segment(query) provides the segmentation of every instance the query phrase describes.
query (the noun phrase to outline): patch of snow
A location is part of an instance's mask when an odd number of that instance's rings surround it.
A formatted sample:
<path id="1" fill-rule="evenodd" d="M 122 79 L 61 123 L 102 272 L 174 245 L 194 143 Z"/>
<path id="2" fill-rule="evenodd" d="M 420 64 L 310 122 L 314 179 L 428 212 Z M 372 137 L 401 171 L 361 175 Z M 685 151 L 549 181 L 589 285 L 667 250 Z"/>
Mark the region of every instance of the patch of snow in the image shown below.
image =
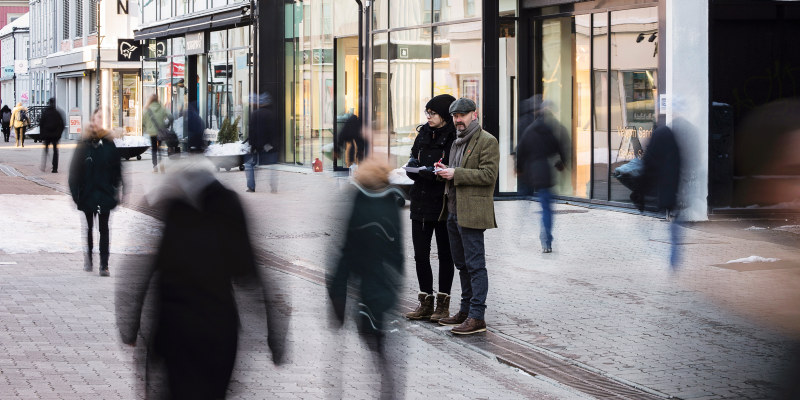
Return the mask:
<path id="1" fill-rule="evenodd" d="M 117 147 L 137 147 L 150 146 L 151 142 L 149 136 L 124 136 L 121 138 L 115 138 L 114 142 Z"/>
<path id="2" fill-rule="evenodd" d="M 755 204 L 744 207 L 747 209 L 800 209 L 800 200 L 794 200 L 790 202 L 779 203 L 774 205 L 762 206 Z"/>
<path id="3" fill-rule="evenodd" d="M 240 142 L 235 142 L 233 143 L 228 143 L 220 145 L 215 143 L 209 146 L 205 152 L 205 155 L 212 156 L 234 155 L 238 155 L 247 154 L 250 148 L 249 144 L 247 144 Z"/>
<path id="4" fill-rule="evenodd" d="M 768 228 L 754 226 L 750 226 L 750 227 L 744 229 L 747 230 L 765 230 Z"/>
<path id="5" fill-rule="evenodd" d="M 773 229 L 792 233 L 799 234 L 800 234 L 800 225 L 783 225 L 785 226 L 780 226 Z"/>
<path id="6" fill-rule="evenodd" d="M 781 259 L 773 258 L 766 258 L 758 256 L 749 256 L 749 257 L 733 260 L 726 262 L 726 264 L 739 263 L 744 263 L 765 262 L 776 262 L 780 260 Z"/>

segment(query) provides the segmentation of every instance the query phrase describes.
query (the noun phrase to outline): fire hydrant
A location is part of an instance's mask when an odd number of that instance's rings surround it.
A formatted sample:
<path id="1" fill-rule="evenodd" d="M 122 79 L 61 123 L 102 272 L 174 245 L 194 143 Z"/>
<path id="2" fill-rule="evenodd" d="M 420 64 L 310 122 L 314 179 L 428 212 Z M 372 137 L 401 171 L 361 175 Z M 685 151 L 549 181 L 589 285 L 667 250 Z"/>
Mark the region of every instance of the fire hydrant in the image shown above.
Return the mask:
<path id="1" fill-rule="evenodd" d="M 315 158 L 315 160 L 312 164 L 314 173 L 315 172 L 322 172 L 323 170 L 323 164 L 321 160 L 318 159 L 320 158 Z"/>

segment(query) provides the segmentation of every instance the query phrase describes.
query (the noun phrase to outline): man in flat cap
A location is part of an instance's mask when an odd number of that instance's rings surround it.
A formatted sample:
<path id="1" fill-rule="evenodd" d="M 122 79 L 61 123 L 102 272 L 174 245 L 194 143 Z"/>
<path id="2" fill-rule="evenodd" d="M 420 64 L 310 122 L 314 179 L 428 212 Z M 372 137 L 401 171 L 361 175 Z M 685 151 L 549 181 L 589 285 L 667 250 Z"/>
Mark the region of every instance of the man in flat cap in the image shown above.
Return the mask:
<path id="1" fill-rule="evenodd" d="M 475 101 L 462 97 L 451 104 L 449 111 L 452 116 L 457 134 L 451 148 L 449 166 L 439 163 L 434 165 L 438 170 L 437 175 L 446 180 L 445 197 L 441 218 L 446 216 L 452 257 L 460 277 L 462 292 L 459 312 L 450 317 L 441 319 L 439 323 L 446 326 L 455 326 L 451 332 L 455 334 L 466 335 L 487 331 L 484 317 L 488 287 L 488 276 L 485 263 L 484 230 L 497 227 L 494 213 L 493 196 L 498 174 L 499 148 L 497 139 L 481 128 L 478 122 Z"/>

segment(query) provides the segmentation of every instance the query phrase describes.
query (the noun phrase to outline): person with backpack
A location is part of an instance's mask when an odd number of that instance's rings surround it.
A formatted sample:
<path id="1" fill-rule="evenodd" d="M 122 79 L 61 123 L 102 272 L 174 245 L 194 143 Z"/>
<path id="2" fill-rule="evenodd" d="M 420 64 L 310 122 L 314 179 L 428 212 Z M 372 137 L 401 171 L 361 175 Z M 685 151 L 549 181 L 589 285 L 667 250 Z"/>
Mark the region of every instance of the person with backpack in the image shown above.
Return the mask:
<path id="1" fill-rule="evenodd" d="M 158 94 L 153 93 L 149 99 L 143 119 L 143 131 L 150 136 L 153 171 L 155 173 L 159 172 L 164 173 L 164 168 L 163 164 L 159 165 L 158 155 L 158 151 L 162 141 L 169 133 L 169 129 L 173 122 L 173 117 L 160 103 L 158 99 Z"/>
<path id="2" fill-rule="evenodd" d="M 28 107 L 24 107 L 21 102 L 18 102 L 16 106 L 12 111 L 9 126 L 14 128 L 15 135 L 16 139 L 15 143 L 15 147 L 24 147 L 24 137 L 26 129 L 29 124 Z"/>
<path id="3" fill-rule="evenodd" d="M 40 121 L 40 136 L 44 143 L 44 150 L 42 158 L 41 170 L 44 171 L 46 167 L 46 163 L 48 155 L 48 149 L 51 144 L 53 148 L 52 173 L 57 173 L 59 156 L 58 149 L 58 145 L 64 130 L 65 124 L 65 120 L 61 111 L 55 107 L 55 98 L 50 98 L 47 106 L 43 112 Z"/>
<path id="4" fill-rule="evenodd" d="M 109 276 L 109 223 L 110 211 L 118 205 L 120 190 L 123 186 L 120 154 L 112 139 L 109 131 L 102 128 L 102 114 L 99 109 L 93 113 L 89 124 L 84 131 L 83 136 L 77 147 L 72 159 L 69 176 L 69 186 L 72 197 L 79 210 L 84 212 L 87 224 L 87 247 L 84 266 L 84 271 L 92 271 L 93 223 L 96 215 L 99 223 L 100 241 L 100 276 Z"/>
<path id="5" fill-rule="evenodd" d="M 12 113 L 10 109 L 6 103 L 0 110 L 0 118 L 4 140 L 5 142 L 9 142 L 10 134 L 10 127 L 9 123 L 11 118 Z"/>

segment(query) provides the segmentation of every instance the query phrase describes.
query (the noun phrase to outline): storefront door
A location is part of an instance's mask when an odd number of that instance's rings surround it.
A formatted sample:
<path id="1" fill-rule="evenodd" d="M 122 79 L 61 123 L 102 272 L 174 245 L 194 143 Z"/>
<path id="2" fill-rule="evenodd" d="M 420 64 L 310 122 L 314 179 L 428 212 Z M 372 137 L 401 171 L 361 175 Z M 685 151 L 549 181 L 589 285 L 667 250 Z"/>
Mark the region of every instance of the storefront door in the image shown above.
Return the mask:
<path id="1" fill-rule="evenodd" d="M 347 37 L 345 38 L 337 38 L 335 42 L 335 110 L 336 122 L 334 128 L 333 142 L 334 147 L 340 131 L 347 119 L 359 114 L 359 81 L 358 37 Z M 330 157 L 333 161 L 335 169 L 347 168 L 353 162 L 343 152 L 338 159 L 333 153 Z"/>
<path id="2" fill-rule="evenodd" d="M 140 77 L 138 73 L 113 72 L 112 103 L 112 129 L 121 128 L 125 135 L 141 135 L 140 105 L 143 103 L 139 93 L 140 81 Z"/>

